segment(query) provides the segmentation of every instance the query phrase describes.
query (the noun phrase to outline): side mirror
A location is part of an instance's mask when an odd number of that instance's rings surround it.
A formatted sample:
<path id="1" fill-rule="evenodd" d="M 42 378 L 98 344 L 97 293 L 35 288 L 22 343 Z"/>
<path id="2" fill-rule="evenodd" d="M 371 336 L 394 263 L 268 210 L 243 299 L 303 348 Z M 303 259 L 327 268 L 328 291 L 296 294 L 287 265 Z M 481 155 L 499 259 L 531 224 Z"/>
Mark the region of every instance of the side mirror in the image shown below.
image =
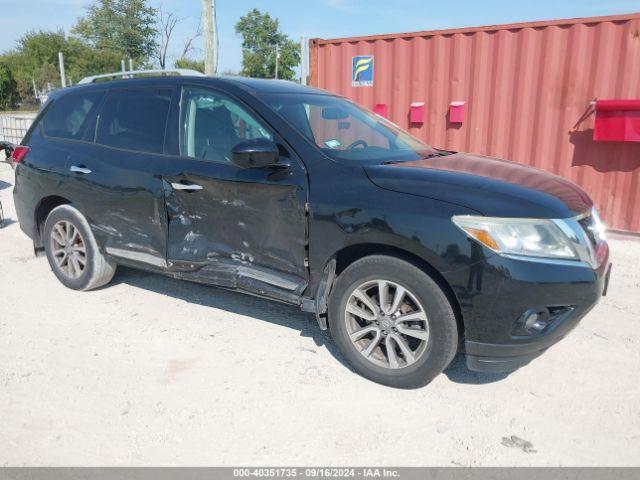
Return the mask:
<path id="1" fill-rule="evenodd" d="M 279 155 L 278 147 L 272 141 L 262 138 L 244 141 L 233 147 L 231 154 L 231 159 L 233 163 L 241 168 L 261 168 L 278 163 Z"/>

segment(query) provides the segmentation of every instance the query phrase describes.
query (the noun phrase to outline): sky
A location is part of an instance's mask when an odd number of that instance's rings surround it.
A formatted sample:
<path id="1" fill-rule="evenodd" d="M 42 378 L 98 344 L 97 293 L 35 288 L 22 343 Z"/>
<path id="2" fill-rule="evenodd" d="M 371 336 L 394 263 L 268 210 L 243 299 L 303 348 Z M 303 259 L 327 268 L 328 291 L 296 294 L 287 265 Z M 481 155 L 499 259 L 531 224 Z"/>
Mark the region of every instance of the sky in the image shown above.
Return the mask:
<path id="1" fill-rule="evenodd" d="M 315 0 L 216 0 L 219 35 L 219 72 L 238 72 L 241 68 L 241 38 L 235 34 L 234 27 L 239 18 L 253 8 L 268 12 L 280 20 L 281 30 L 298 42 L 301 36 L 327 38 L 450 28 L 563 18 L 583 17 L 640 12 L 640 0 L 447 0 Z M 29 30 L 47 30 L 61 28 L 68 32 L 78 17 L 83 15 L 86 7 L 92 0 L 0 0 L 4 28 L 0 40 L 0 52 L 13 48 L 17 39 Z M 149 0 L 150 4 L 175 14 L 182 19 L 176 31 L 169 54 L 178 55 L 185 40 L 195 31 L 200 20 L 201 0 Z M 198 40 L 193 57 L 203 58 L 202 41 Z"/>

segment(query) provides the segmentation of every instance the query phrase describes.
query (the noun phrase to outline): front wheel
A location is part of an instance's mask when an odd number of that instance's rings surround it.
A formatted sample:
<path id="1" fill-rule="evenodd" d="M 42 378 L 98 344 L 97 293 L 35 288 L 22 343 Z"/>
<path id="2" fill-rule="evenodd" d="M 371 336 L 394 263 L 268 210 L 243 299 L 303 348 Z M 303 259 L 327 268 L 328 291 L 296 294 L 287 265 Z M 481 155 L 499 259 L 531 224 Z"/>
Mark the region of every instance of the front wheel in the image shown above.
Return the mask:
<path id="1" fill-rule="evenodd" d="M 400 388 L 415 388 L 428 384 L 448 366 L 457 351 L 458 337 L 456 318 L 447 296 L 436 282 L 423 270 L 404 260 L 387 255 L 375 255 L 358 260 L 348 267 L 337 279 L 332 289 L 329 302 L 329 319 L 331 335 L 341 352 L 358 373 L 378 383 Z"/>
<path id="2" fill-rule="evenodd" d="M 50 265 L 57 278 L 67 287 L 76 290 L 91 290 L 104 285 L 112 279 L 116 268 L 115 264 L 107 259 L 100 251 L 94 236 L 86 219 L 77 209 L 70 205 L 62 205 L 52 210 L 46 219 L 43 231 L 43 237 L 46 254 Z"/>

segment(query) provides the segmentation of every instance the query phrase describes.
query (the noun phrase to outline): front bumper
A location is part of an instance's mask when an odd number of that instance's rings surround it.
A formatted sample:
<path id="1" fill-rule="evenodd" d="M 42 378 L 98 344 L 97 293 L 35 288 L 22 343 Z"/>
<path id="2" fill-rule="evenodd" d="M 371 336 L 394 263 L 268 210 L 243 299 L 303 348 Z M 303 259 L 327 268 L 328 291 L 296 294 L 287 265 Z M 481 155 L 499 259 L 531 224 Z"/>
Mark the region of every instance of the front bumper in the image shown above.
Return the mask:
<path id="1" fill-rule="evenodd" d="M 513 371 L 525 365 L 566 336 L 597 303 L 602 295 L 606 294 L 611 269 L 608 248 L 604 243 L 604 251 L 599 251 L 599 256 L 602 260 L 598 269 L 593 269 L 584 263 L 576 264 L 516 260 L 494 255 L 468 270 L 470 277 L 466 284 L 462 286 L 463 278 L 458 278 L 458 287 L 454 288 L 460 302 L 465 325 L 465 338 L 463 348 L 468 368 L 474 371 L 495 373 Z M 552 309 L 568 308 L 570 312 L 560 316 L 541 332 L 529 335 L 514 333 L 514 326 L 524 313 L 533 309 L 548 307 Z M 477 277 L 483 275 L 485 280 L 478 284 Z"/>

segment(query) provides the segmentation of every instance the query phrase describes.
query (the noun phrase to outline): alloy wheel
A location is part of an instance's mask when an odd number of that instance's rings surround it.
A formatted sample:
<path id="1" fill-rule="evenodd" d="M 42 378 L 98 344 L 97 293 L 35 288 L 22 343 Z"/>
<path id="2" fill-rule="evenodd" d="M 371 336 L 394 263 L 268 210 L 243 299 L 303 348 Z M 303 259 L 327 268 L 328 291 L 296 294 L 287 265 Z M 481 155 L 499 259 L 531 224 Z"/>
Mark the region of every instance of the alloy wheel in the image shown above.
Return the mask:
<path id="1" fill-rule="evenodd" d="M 391 369 L 404 368 L 417 362 L 425 353 L 429 337 L 429 323 L 424 309 L 413 293 L 398 283 L 379 279 L 365 282 L 352 291 L 345 308 L 345 319 L 348 335 L 355 348 L 368 360 L 379 366 Z"/>
<path id="2" fill-rule="evenodd" d="M 63 220 L 56 223 L 51 230 L 50 238 L 52 255 L 56 266 L 62 274 L 71 279 L 76 279 L 81 276 L 85 269 L 87 261 L 86 252 L 86 245 L 82 236 L 77 228 L 70 222 Z"/>

